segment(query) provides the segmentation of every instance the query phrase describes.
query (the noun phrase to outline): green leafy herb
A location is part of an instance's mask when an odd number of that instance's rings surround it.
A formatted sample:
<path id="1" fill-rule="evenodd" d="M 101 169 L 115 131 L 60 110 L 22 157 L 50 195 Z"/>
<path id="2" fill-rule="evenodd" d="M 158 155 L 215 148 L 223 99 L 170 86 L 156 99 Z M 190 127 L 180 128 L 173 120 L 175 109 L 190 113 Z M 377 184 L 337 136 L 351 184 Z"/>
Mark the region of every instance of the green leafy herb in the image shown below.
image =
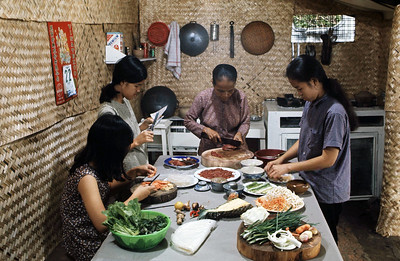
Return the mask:
<path id="1" fill-rule="evenodd" d="M 272 219 L 268 219 L 263 222 L 257 222 L 251 225 L 246 229 L 245 229 L 241 235 L 249 244 L 259 243 L 260 245 L 268 241 L 268 233 L 272 233 L 280 229 L 284 229 L 288 227 L 292 230 L 296 228 L 302 224 L 300 220 L 306 216 L 300 214 L 296 212 L 293 212 L 289 210 L 278 215 Z"/>
<path id="2" fill-rule="evenodd" d="M 112 231 L 129 235 L 144 235 L 153 233 L 162 229 L 166 226 L 168 222 L 167 218 L 160 216 L 155 217 L 151 218 L 145 216 L 147 215 L 141 212 L 140 204 L 137 199 L 135 199 L 128 202 L 128 206 L 121 202 L 116 201 L 115 203 L 109 205 L 107 210 L 101 212 L 107 216 L 107 220 L 102 223 L 106 226 Z"/>

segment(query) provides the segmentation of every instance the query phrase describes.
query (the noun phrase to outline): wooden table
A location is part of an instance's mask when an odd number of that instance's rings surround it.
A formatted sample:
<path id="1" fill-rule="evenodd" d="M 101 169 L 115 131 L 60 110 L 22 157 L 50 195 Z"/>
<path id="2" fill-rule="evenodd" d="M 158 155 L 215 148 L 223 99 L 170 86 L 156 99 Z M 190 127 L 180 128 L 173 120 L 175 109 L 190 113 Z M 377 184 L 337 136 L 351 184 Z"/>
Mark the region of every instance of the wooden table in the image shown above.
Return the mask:
<path id="1" fill-rule="evenodd" d="M 136 252 L 123 249 L 116 245 L 113 237 L 110 233 L 92 260 L 98 261 L 103 260 L 171 260 L 175 261 L 182 260 L 201 260 L 205 261 L 218 260 L 249 260 L 238 252 L 236 246 L 237 242 L 236 235 L 238 229 L 241 222 L 240 218 L 228 219 L 223 219 L 218 221 L 216 230 L 212 231 L 208 238 L 194 255 L 189 256 L 175 250 L 170 246 L 171 238 L 171 234 L 177 229 L 176 218 L 173 205 L 176 201 L 188 202 L 188 200 L 202 204 L 207 208 L 213 208 L 225 202 L 224 193 L 219 193 L 210 191 L 204 192 L 198 192 L 192 188 L 180 189 L 179 188 L 177 198 L 169 202 L 151 205 L 145 208 L 152 208 L 169 216 L 172 222 L 165 239 L 155 248 L 144 252 Z M 302 196 L 306 206 L 301 210 L 307 216 L 306 221 L 314 223 L 318 223 L 317 227 L 322 236 L 322 241 L 320 254 L 312 260 L 316 260 L 339 261 L 343 260 L 327 224 L 319 207 L 313 192 L 310 190 Z M 160 173 L 160 179 L 170 174 L 193 175 L 195 171 L 201 168 L 205 168 L 201 164 L 198 168 L 186 170 L 179 170 L 167 167 L 163 165 L 164 160 L 169 156 L 160 156 L 154 165 L 158 168 L 158 173 Z M 250 196 L 246 196 L 245 200 L 253 204 L 256 197 Z M 187 213 L 185 222 L 191 221 Z"/>

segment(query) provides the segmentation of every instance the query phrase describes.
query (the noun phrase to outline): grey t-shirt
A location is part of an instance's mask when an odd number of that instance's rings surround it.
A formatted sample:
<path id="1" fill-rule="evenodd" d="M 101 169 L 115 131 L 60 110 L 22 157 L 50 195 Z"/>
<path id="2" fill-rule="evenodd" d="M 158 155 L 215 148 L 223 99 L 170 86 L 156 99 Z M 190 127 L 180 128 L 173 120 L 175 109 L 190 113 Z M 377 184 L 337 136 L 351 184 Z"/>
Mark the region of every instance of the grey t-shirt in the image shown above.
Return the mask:
<path id="1" fill-rule="evenodd" d="M 103 115 L 109 113 L 120 116 L 131 128 L 133 132 L 134 137 L 137 137 L 141 132 L 137 121 L 131 105 L 127 99 L 123 98 L 124 103 L 122 104 L 112 99 L 111 102 L 106 102 L 102 103 L 99 109 L 98 113 L 98 117 Z M 136 147 L 129 151 L 124 160 L 124 170 L 127 171 L 136 166 L 143 165 L 148 163 L 146 144 L 141 145 Z"/>
<path id="2" fill-rule="evenodd" d="M 339 153 L 336 161 L 332 167 L 311 171 L 300 171 L 300 175 L 311 185 L 319 202 L 329 204 L 345 202 L 350 198 L 350 180 L 351 176 L 350 155 L 350 127 L 347 113 L 342 105 L 337 100 L 325 94 L 321 99 L 313 102 L 306 102 L 300 124 L 301 129 L 299 139 L 298 160 L 303 161 L 322 155 L 322 150 L 328 147 L 334 147 L 339 149 Z"/>

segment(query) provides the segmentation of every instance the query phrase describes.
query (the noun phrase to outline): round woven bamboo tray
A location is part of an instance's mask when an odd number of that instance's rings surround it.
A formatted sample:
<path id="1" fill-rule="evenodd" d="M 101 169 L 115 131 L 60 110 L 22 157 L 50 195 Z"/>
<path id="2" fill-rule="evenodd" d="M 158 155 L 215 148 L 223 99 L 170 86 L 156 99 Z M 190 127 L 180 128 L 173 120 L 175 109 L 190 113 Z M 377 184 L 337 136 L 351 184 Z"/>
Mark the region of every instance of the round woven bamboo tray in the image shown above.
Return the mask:
<path id="1" fill-rule="evenodd" d="M 274 33 L 270 25 L 262 21 L 255 21 L 246 25 L 242 31 L 241 36 L 241 42 L 243 47 L 248 53 L 256 55 L 260 55 L 265 53 L 269 51 L 272 47 L 274 43 L 275 38 Z"/>

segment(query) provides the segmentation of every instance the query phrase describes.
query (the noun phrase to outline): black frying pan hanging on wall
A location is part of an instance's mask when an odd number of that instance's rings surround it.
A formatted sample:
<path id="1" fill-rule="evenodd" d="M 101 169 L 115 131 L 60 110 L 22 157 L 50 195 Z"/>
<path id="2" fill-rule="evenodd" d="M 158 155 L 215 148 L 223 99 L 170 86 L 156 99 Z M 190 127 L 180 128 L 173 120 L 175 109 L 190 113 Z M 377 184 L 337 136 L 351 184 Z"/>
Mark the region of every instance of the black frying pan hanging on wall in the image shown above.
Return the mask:
<path id="1" fill-rule="evenodd" d="M 200 54 L 205 51 L 208 45 L 209 41 L 209 37 L 207 32 L 205 28 L 201 25 L 193 21 L 183 26 L 180 30 L 180 43 L 181 51 L 186 54 L 192 56 L 196 56 Z"/>

